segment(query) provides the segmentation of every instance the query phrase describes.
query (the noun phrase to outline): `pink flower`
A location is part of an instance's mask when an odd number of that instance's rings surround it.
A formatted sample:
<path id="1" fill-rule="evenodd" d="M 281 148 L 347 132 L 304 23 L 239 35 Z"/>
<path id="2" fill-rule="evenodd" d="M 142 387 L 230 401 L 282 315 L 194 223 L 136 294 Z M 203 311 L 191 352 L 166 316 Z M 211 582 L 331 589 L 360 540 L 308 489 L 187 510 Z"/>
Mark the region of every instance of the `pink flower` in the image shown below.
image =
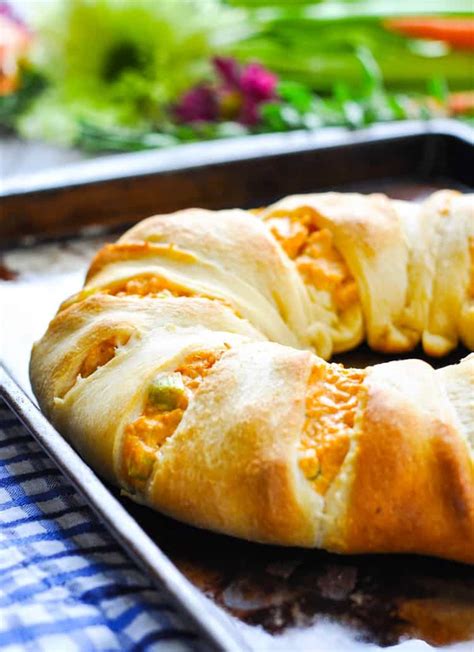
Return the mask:
<path id="1" fill-rule="evenodd" d="M 263 102 L 273 99 L 276 95 L 277 77 L 258 63 L 251 63 L 241 68 L 234 59 L 226 57 L 215 57 L 213 62 L 218 78 L 217 82 L 211 86 L 200 85 L 190 90 L 183 96 L 175 109 L 175 113 L 182 122 L 215 121 L 219 119 L 235 120 L 249 127 L 258 124 L 260 117 L 260 106 Z"/>
<path id="2" fill-rule="evenodd" d="M 182 97 L 179 103 L 175 108 L 175 114 L 180 121 L 184 123 L 189 123 L 205 121 L 215 121 L 218 116 L 218 108 L 217 99 L 214 90 L 205 85 L 199 85 L 186 92 Z"/>
<path id="3" fill-rule="evenodd" d="M 224 84 L 231 88 L 235 89 L 240 87 L 240 82 L 241 74 L 239 66 L 235 59 L 228 57 L 213 57 L 213 64 L 217 74 L 221 77 Z"/>
<path id="4" fill-rule="evenodd" d="M 242 124 L 248 126 L 253 126 L 257 125 L 260 119 L 259 103 L 257 103 L 251 99 L 247 98 L 244 102 L 238 118 L 238 121 Z"/>
<path id="5" fill-rule="evenodd" d="M 233 58 L 216 57 L 213 62 L 217 72 L 223 81 L 223 88 L 220 92 L 220 99 L 221 117 L 232 117 L 243 124 L 250 126 L 256 125 L 259 120 L 259 105 L 263 102 L 274 98 L 276 89 L 277 77 L 258 63 L 251 63 L 241 69 Z M 236 111 L 234 115 L 229 116 L 229 97 L 231 97 Z"/>
<path id="6" fill-rule="evenodd" d="M 251 63 L 244 68 L 240 81 L 240 86 L 244 95 L 252 98 L 257 102 L 266 101 L 274 98 L 277 84 L 277 77 L 258 63 Z"/>

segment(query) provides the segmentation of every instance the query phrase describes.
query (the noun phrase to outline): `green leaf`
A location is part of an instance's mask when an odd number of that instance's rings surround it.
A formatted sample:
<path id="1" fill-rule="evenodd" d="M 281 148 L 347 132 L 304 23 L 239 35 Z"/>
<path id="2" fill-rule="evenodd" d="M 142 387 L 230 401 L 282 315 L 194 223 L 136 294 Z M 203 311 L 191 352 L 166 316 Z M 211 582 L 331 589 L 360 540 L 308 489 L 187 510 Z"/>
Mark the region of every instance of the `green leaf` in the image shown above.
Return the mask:
<path id="1" fill-rule="evenodd" d="M 261 106 L 260 110 L 263 128 L 268 131 L 278 132 L 287 130 L 287 124 L 284 116 L 283 105 L 277 102 L 267 102 Z"/>
<path id="2" fill-rule="evenodd" d="M 383 87 L 383 77 L 379 66 L 369 48 L 364 46 L 358 46 L 356 49 L 356 55 L 362 66 L 363 74 L 363 84 L 362 86 L 363 94 L 368 96 L 374 93 Z"/>
<path id="3" fill-rule="evenodd" d="M 277 86 L 277 92 L 278 96 L 289 104 L 295 109 L 301 113 L 305 113 L 310 110 L 313 102 L 313 94 L 309 88 L 301 83 L 290 81 L 280 81 Z"/>
<path id="4" fill-rule="evenodd" d="M 441 77 L 434 77 L 429 79 L 427 83 L 427 90 L 429 95 L 444 104 L 447 100 L 449 95 L 449 90 L 447 82 L 445 78 Z"/>
<path id="5" fill-rule="evenodd" d="M 409 118 L 405 102 L 405 97 L 395 94 L 387 94 L 387 102 L 388 106 L 392 112 L 393 118 L 396 120 L 401 120 Z"/>
<path id="6" fill-rule="evenodd" d="M 422 10 L 423 1 L 414 2 L 401 10 L 403 3 L 389 3 L 391 10 L 387 9 L 387 2 L 381 1 L 347 3 L 347 9 L 341 9 L 342 3 L 325 2 L 320 5 L 292 11 L 277 9 L 258 12 L 255 19 L 258 30 L 253 36 L 233 46 L 232 51 L 244 61 L 258 60 L 279 75 L 281 79 L 298 82 L 318 91 L 329 92 L 335 81 L 340 81 L 355 87 L 362 86 L 369 80 L 373 83 L 377 75 L 372 62 L 362 55 L 362 60 L 353 54 L 359 48 L 366 48 L 375 60 L 388 89 L 425 91 L 427 79 L 434 76 L 444 76 L 452 89 L 469 89 L 472 85 L 472 55 L 468 52 L 453 50 L 438 42 L 411 39 L 389 31 L 383 25 L 381 19 L 384 15 L 418 14 L 429 13 Z M 444 3 L 444 13 L 470 13 L 472 2 Z M 434 13 L 443 11 L 442 2 L 437 2 L 438 8 Z M 338 12 L 334 9 L 336 5 L 340 7 Z"/>
<path id="7" fill-rule="evenodd" d="M 156 132 L 142 132 L 117 128 L 104 128 L 84 121 L 80 121 L 76 144 L 85 150 L 93 152 L 104 151 L 136 151 L 166 147 L 177 144 L 179 141 L 173 136 L 168 134 Z"/>

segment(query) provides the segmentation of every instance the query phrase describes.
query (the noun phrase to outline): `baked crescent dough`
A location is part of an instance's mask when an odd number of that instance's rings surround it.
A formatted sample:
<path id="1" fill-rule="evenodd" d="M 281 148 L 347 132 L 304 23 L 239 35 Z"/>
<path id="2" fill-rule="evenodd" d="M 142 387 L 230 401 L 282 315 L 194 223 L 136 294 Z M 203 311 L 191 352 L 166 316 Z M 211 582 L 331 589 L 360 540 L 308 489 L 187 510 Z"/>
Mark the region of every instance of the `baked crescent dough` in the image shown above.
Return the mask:
<path id="1" fill-rule="evenodd" d="M 349 350 L 366 338 L 372 348 L 393 353 L 410 350 L 421 343 L 428 354 L 444 355 L 461 342 L 474 349 L 474 225 L 473 196 L 442 190 L 421 204 L 389 200 L 386 196 L 330 193 L 289 197 L 254 214 L 243 210 L 210 211 L 194 209 L 152 217 L 136 225 L 115 244 L 105 246 L 92 261 L 84 289 L 63 304 L 31 355 L 31 381 L 43 411 L 95 469 L 138 501 L 194 525 L 261 542 L 323 548 L 342 553 L 413 552 L 474 563 L 474 355 L 439 371 L 419 360 L 393 361 L 360 370 L 326 362 L 333 352 Z"/>

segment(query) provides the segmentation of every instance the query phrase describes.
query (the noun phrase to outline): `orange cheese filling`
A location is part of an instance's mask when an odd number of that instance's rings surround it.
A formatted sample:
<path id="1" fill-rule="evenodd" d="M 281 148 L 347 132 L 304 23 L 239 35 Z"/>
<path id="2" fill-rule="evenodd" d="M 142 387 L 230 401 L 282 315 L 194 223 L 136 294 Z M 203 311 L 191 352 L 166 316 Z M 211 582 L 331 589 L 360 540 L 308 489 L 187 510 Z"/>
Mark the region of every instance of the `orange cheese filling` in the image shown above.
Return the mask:
<path id="1" fill-rule="evenodd" d="M 122 454 L 122 471 L 126 480 L 130 486 L 139 490 L 143 488 L 151 473 L 156 457 L 156 452 L 175 431 L 181 420 L 192 396 L 197 390 L 202 381 L 222 355 L 226 349 L 214 351 L 201 351 L 190 354 L 174 372 L 167 375 L 177 378 L 182 385 L 170 393 L 169 388 L 166 396 L 160 405 L 149 392 L 142 415 L 126 426 Z"/>
<path id="2" fill-rule="evenodd" d="M 136 277 L 129 280 L 119 287 L 109 290 L 108 293 L 117 296 L 135 295 L 138 296 L 160 295 L 165 296 L 190 296 L 190 292 L 158 276 L 145 276 L 141 277 Z"/>
<path id="3" fill-rule="evenodd" d="M 130 338 L 130 334 L 126 333 L 117 333 L 92 347 L 88 352 L 79 369 L 79 374 L 84 378 L 88 377 L 100 367 L 106 364 L 115 356 L 117 348 L 126 344 Z"/>
<path id="4" fill-rule="evenodd" d="M 358 301 L 358 293 L 356 284 L 344 260 L 334 245 L 333 236 L 330 230 L 326 228 L 319 228 L 316 223 L 314 210 L 308 208 L 302 208 L 289 213 L 285 211 L 278 211 L 273 213 L 266 219 L 266 223 L 289 257 L 295 261 L 297 268 L 305 281 L 318 289 L 329 291 L 333 297 L 335 304 L 339 310 L 345 310 Z"/>
<path id="5" fill-rule="evenodd" d="M 85 288 L 62 303 L 58 310 L 58 314 L 72 305 L 84 300 L 94 295 L 106 295 L 122 297 L 127 296 L 134 296 L 141 297 L 150 296 L 171 297 L 192 296 L 192 292 L 161 277 L 160 276 L 140 276 L 106 287 L 91 287 Z"/>
<path id="6" fill-rule="evenodd" d="M 300 468 L 319 494 L 324 495 L 341 468 L 348 451 L 363 388 L 364 370 L 346 369 L 340 365 L 317 362 L 311 372 L 306 400 L 306 419 L 299 447 L 298 458 Z"/>
<path id="7" fill-rule="evenodd" d="M 230 302 L 221 297 L 215 297 L 204 294 L 198 293 L 183 287 L 168 280 L 157 276 L 144 276 L 130 279 L 120 286 L 101 291 L 118 297 L 134 295 L 132 296 L 144 297 L 148 296 L 164 298 L 173 297 L 198 297 L 216 301 L 231 309 L 237 317 L 241 317 L 240 313 L 234 307 Z"/>

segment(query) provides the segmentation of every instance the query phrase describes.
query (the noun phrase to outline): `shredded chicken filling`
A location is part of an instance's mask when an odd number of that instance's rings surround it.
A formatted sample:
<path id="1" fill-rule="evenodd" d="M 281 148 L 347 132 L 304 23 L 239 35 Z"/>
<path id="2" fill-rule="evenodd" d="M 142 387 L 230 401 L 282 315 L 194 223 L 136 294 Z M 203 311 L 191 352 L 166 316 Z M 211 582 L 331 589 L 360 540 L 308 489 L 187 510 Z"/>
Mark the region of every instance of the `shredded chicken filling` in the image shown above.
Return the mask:
<path id="1" fill-rule="evenodd" d="M 241 318 L 241 315 L 230 302 L 223 298 L 210 296 L 193 291 L 180 286 L 158 276 L 145 276 L 132 278 L 119 287 L 107 290 L 104 292 L 120 297 L 124 296 L 153 297 L 159 298 L 180 297 L 189 297 L 193 296 L 215 301 L 231 309 L 237 317 Z"/>
<path id="2" fill-rule="evenodd" d="M 103 366 L 114 358 L 118 347 L 123 346 L 127 343 L 130 338 L 130 334 L 126 333 L 117 333 L 112 336 L 91 347 L 81 365 L 79 371 L 79 375 L 84 378 L 85 378 L 93 374 L 98 368 Z"/>
<path id="3" fill-rule="evenodd" d="M 152 276 L 138 276 L 118 284 L 111 285 L 110 287 L 91 287 L 83 289 L 82 291 L 62 303 L 57 313 L 59 313 L 75 303 L 82 301 L 93 295 L 108 295 L 120 297 L 128 296 L 147 297 L 145 296 L 162 297 L 171 297 L 192 296 L 192 292 L 160 277 L 151 275 Z"/>
<path id="4" fill-rule="evenodd" d="M 347 369 L 339 365 L 317 362 L 311 373 L 306 400 L 306 419 L 298 452 L 300 468 L 319 494 L 324 495 L 341 468 L 348 451 L 363 388 L 364 370 Z"/>
<path id="5" fill-rule="evenodd" d="M 314 211 L 309 208 L 303 208 L 290 212 L 274 212 L 266 219 L 266 223 L 289 257 L 295 261 L 297 267 L 305 282 L 321 290 L 328 290 L 331 294 L 338 310 L 345 310 L 357 302 L 358 298 L 357 286 L 344 260 L 334 245 L 333 236 L 330 230 L 326 228 L 319 228 L 316 224 Z"/>
<path id="6" fill-rule="evenodd" d="M 225 349 L 215 351 L 205 351 L 195 352 L 188 356 L 174 372 L 159 373 L 150 386 L 143 412 L 138 418 L 126 426 L 123 447 L 122 466 L 123 473 L 129 485 L 139 490 L 143 488 L 151 473 L 156 457 L 156 452 L 175 431 L 181 420 L 192 396 L 198 389 L 202 381 L 222 355 Z"/>
<path id="7" fill-rule="evenodd" d="M 117 296 L 126 296 L 130 295 L 141 296 L 157 295 L 164 296 L 191 296 L 190 292 L 158 276 L 144 276 L 133 278 L 127 281 L 121 286 L 108 291 L 108 293 Z"/>

